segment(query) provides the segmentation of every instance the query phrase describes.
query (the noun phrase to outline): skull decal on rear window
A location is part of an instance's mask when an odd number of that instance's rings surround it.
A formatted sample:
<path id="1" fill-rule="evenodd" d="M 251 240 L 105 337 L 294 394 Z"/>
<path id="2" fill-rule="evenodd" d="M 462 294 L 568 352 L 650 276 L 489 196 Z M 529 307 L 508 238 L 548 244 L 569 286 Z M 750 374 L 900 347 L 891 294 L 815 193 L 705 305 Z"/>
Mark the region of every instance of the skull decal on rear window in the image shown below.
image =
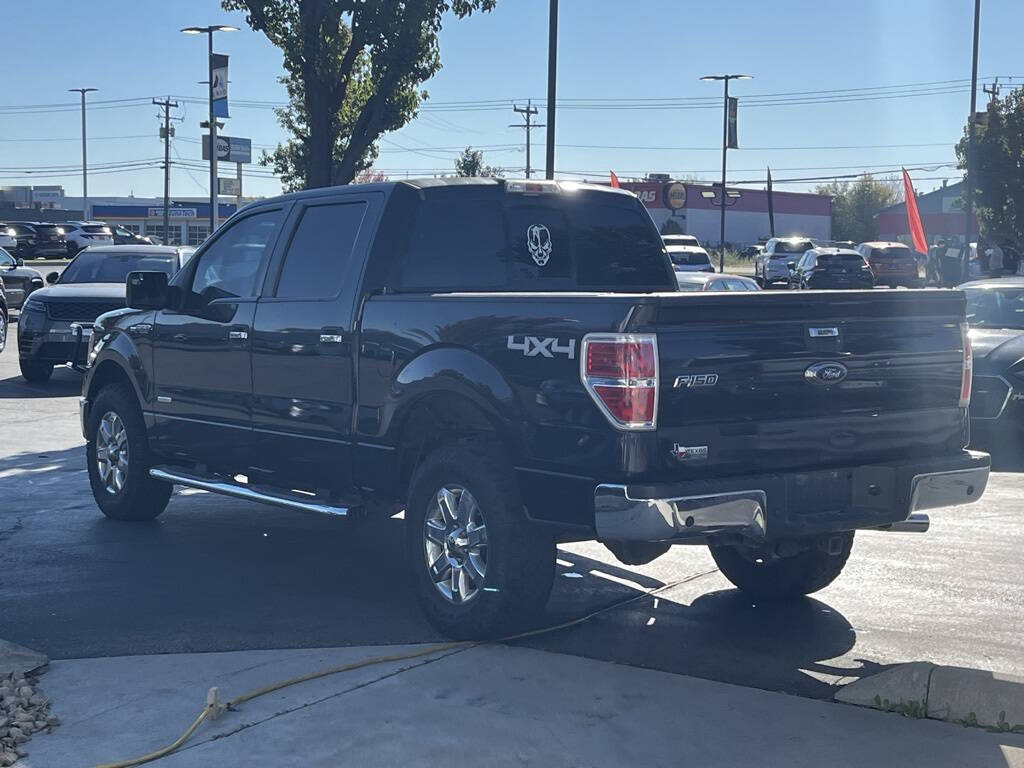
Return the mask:
<path id="1" fill-rule="evenodd" d="M 534 261 L 537 265 L 542 267 L 546 265 L 550 258 L 552 251 L 552 242 L 550 232 L 546 226 L 535 224 L 528 227 L 527 232 L 527 247 Z"/>

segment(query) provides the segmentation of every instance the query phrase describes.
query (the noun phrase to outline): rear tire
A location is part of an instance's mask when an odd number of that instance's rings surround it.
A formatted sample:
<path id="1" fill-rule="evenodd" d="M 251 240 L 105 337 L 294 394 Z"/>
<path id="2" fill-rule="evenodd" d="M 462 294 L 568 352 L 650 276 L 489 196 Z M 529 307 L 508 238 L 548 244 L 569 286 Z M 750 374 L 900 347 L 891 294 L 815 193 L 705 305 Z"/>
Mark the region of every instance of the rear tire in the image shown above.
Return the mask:
<path id="1" fill-rule="evenodd" d="M 90 408 L 87 427 L 88 441 L 86 447 L 87 466 L 91 488 L 97 504 L 106 517 L 122 521 L 144 521 L 153 519 L 163 512 L 169 501 L 173 488 L 170 484 L 149 477 L 151 463 L 144 421 L 134 394 L 124 384 L 115 384 L 102 388 Z"/>
<path id="2" fill-rule="evenodd" d="M 19 359 L 19 365 L 22 376 L 25 380 L 31 383 L 45 383 L 51 378 L 54 367 L 52 363 L 47 363 L 24 359 Z"/>
<path id="3" fill-rule="evenodd" d="M 817 538 L 803 551 L 791 557 L 778 557 L 767 554 L 762 555 L 749 548 L 737 546 L 710 546 L 711 555 L 725 577 L 741 590 L 754 597 L 775 600 L 796 598 L 821 590 L 837 578 L 842 571 L 850 555 L 854 537 L 853 530 Z M 835 537 L 841 538 L 841 546 L 837 554 L 828 554 L 828 541 Z"/>
<path id="4" fill-rule="evenodd" d="M 418 599 L 429 622 L 444 634 L 457 639 L 483 639 L 500 637 L 519 630 L 539 614 L 546 604 L 554 579 L 556 550 L 553 536 L 530 522 L 525 515 L 514 478 L 495 449 L 474 443 L 442 447 L 427 456 L 413 473 L 405 516 L 406 549 Z M 446 508 L 457 513 L 446 515 Z"/>

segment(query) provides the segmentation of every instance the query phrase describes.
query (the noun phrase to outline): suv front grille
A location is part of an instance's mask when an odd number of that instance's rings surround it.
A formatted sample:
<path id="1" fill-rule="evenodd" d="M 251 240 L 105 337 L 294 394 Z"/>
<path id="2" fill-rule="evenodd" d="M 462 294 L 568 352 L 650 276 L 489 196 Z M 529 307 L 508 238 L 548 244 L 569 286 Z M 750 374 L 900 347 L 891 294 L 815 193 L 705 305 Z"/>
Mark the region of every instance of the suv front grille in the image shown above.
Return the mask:
<path id="1" fill-rule="evenodd" d="M 109 311 L 125 307 L 124 302 L 83 302 L 67 301 L 53 302 L 46 302 L 48 318 L 55 320 L 62 320 L 94 322 L 98 316 Z"/>
<path id="2" fill-rule="evenodd" d="M 1002 378 L 994 376 L 974 375 L 972 383 L 971 401 L 969 406 L 970 416 L 974 418 L 995 419 L 1000 415 L 1007 401 L 1011 388 Z"/>

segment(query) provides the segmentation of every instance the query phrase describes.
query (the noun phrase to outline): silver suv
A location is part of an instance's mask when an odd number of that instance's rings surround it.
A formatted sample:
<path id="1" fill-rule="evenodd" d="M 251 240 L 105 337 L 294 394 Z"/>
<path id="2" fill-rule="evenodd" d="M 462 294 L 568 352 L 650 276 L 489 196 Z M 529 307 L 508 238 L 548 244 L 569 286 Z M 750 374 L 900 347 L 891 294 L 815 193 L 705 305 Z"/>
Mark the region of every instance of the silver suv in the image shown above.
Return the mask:
<path id="1" fill-rule="evenodd" d="M 770 288 L 773 283 L 788 283 L 789 275 L 788 262 L 799 260 L 805 252 L 815 247 L 814 243 L 807 237 L 792 237 L 772 238 L 766 243 L 764 251 L 757 258 L 755 265 L 755 279 L 762 288 Z"/>

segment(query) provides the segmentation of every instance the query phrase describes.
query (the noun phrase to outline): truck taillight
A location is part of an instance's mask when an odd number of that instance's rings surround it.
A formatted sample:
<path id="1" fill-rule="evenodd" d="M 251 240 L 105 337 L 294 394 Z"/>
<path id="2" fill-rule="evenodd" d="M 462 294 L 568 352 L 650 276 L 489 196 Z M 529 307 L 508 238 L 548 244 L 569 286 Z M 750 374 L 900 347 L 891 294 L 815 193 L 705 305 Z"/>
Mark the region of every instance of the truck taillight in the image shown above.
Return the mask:
<path id="1" fill-rule="evenodd" d="M 969 336 L 969 328 L 966 323 L 962 323 L 961 328 L 963 352 L 962 379 L 959 403 L 959 407 L 963 408 L 967 408 L 970 402 L 972 389 L 973 361 L 973 353 Z"/>
<path id="2" fill-rule="evenodd" d="M 656 425 L 658 394 L 658 354 L 656 337 L 652 334 L 589 334 L 583 338 L 581 350 L 581 379 L 587 390 L 607 418 L 616 428 L 630 430 L 652 430 Z"/>

